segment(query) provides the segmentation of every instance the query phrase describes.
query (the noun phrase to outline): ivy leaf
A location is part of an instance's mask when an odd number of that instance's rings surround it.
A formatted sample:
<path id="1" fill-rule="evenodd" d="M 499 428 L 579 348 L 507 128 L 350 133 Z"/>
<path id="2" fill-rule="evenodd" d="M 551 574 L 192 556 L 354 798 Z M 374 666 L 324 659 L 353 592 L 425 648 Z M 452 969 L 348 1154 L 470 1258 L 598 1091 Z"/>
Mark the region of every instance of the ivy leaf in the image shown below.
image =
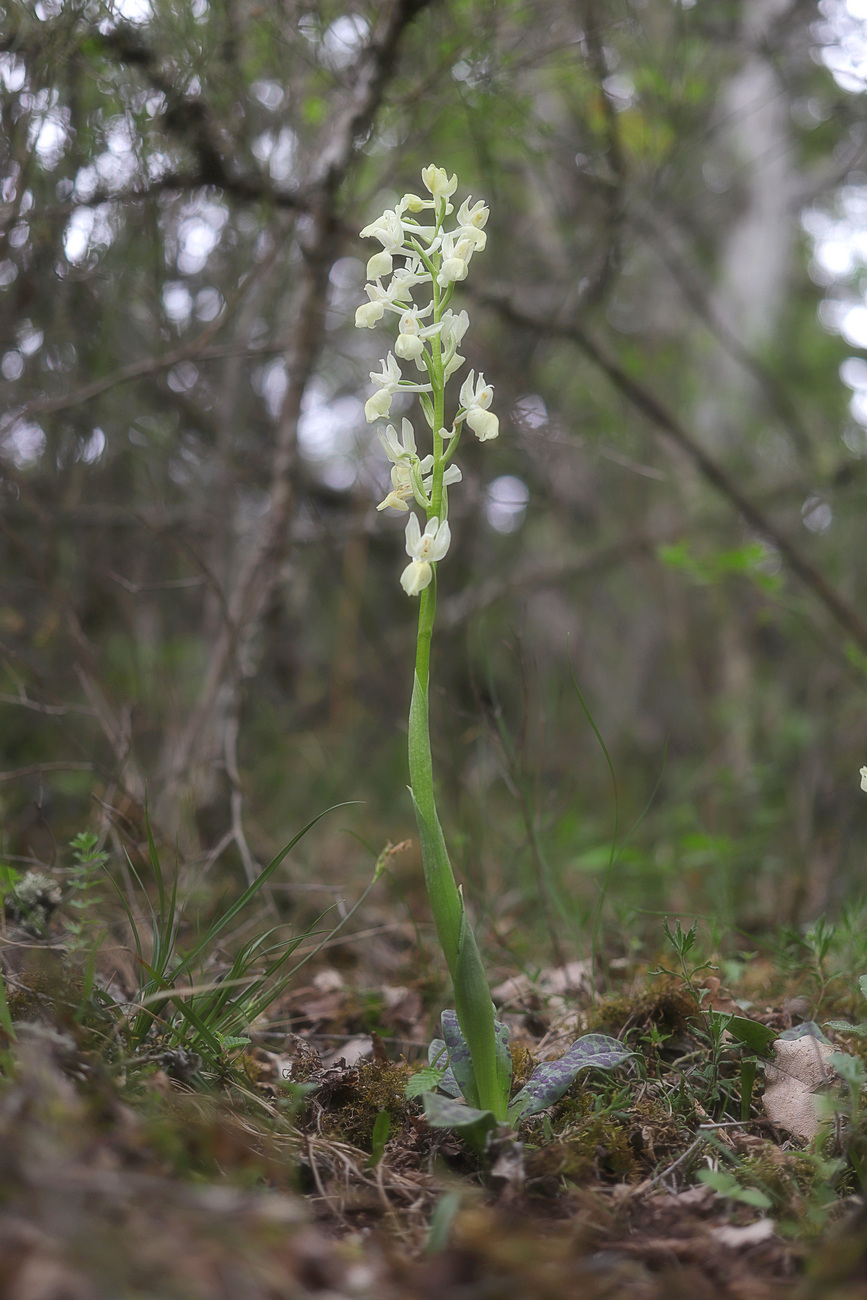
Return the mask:
<path id="1" fill-rule="evenodd" d="M 576 1041 L 562 1057 L 555 1061 L 541 1063 L 534 1071 L 527 1083 L 513 1099 L 509 1108 L 509 1120 L 514 1124 L 519 1120 L 547 1109 L 561 1098 L 582 1069 L 611 1069 L 634 1054 L 617 1040 L 607 1035 L 589 1034 Z"/>

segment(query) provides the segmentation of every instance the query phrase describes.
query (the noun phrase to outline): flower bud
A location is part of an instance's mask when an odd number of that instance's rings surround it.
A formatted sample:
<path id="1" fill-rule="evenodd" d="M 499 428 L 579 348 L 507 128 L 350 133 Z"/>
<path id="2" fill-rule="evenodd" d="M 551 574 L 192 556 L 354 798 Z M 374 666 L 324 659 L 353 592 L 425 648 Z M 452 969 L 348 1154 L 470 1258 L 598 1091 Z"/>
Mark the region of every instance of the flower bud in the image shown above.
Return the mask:
<path id="1" fill-rule="evenodd" d="M 432 164 L 422 169 L 421 175 L 424 185 L 435 198 L 446 198 L 455 192 L 458 183 L 456 173 L 449 179 L 445 170 Z"/>

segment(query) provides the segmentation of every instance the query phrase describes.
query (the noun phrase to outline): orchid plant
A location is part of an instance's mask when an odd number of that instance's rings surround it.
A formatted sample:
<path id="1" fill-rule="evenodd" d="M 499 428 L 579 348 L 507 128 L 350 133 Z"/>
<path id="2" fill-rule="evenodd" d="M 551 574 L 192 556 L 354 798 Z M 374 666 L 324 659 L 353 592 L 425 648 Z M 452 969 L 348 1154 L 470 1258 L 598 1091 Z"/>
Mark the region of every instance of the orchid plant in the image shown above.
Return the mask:
<path id="1" fill-rule="evenodd" d="M 450 306 L 457 285 L 467 277 L 472 257 L 486 248 L 487 204 L 467 198 L 458 209 L 454 226 L 448 229 L 458 178 L 431 164 L 420 173 L 427 197 L 409 193 L 360 232 L 382 245 L 367 261 L 366 301 L 356 310 L 356 327 L 374 329 L 388 316 L 398 320 L 395 345 L 370 378 L 375 390 L 364 406 L 369 424 L 387 418 L 396 394 L 416 394 L 430 434 L 430 452 L 420 457 L 412 421 L 402 417 L 400 435 L 392 423 L 377 432 L 391 467 L 391 489 L 377 508 L 409 512 L 404 540 L 409 561 L 399 578 L 405 593 L 419 602 L 415 671 L 409 717 L 408 749 L 411 791 L 421 845 L 425 879 L 436 931 L 454 986 L 456 1010 L 442 1012 L 443 1038 L 431 1044 L 429 1068 L 416 1077 L 413 1092 L 422 1092 L 429 1121 L 442 1126 L 485 1129 L 544 1109 L 560 1096 L 582 1068 L 615 1065 L 630 1054 L 618 1041 L 594 1034 L 578 1041 L 560 1061 L 542 1064 L 510 1104 L 511 1059 L 507 1028 L 497 1021 L 480 952 L 466 912 L 462 889 L 456 883 L 435 804 L 428 708 L 430 656 L 436 609 L 438 565 L 449 553 L 448 490 L 463 478 L 454 458 L 466 427 L 483 443 L 498 437 L 499 419 L 491 409 L 494 389 L 472 370 L 459 388 L 457 407 L 447 426 L 446 386 L 466 360 L 458 351 L 470 324 L 466 310 L 455 313 Z M 405 378 L 400 363 L 415 366 L 416 378 Z"/>

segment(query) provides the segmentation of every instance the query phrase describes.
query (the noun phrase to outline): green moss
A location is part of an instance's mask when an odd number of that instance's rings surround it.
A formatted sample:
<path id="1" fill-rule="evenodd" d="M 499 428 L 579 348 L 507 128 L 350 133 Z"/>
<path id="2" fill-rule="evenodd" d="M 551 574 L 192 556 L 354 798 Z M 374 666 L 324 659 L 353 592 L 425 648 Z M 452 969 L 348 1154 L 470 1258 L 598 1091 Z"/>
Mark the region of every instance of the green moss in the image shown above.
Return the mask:
<path id="1" fill-rule="evenodd" d="M 327 1082 L 312 1096 L 322 1112 L 322 1131 L 335 1139 L 348 1142 L 365 1150 L 370 1150 L 373 1126 L 380 1112 L 385 1111 L 392 1117 L 391 1133 L 395 1134 L 408 1122 L 412 1109 L 404 1094 L 409 1070 L 404 1063 L 374 1061 L 361 1063 L 332 1082 Z"/>
<path id="2" fill-rule="evenodd" d="M 690 1019 L 696 1016 L 695 1002 L 680 981 L 669 976 L 663 976 L 635 995 L 621 995 L 600 1000 L 590 1012 L 583 1027 L 585 1032 L 601 1032 L 617 1035 L 626 1030 L 635 1030 L 643 1034 L 653 1026 L 662 1034 L 675 1037 L 688 1031 Z"/>
<path id="3" fill-rule="evenodd" d="M 572 1112 L 571 1121 L 554 1141 L 527 1154 L 527 1185 L 538 1184 L 539 1190 L 556 1191 L 566 1184 L 578 1185 L 594 1180 L 617 1181 L 635 1178 L 637 1171 L 636 1159 L 630 1143 L 629 1126 L 617 1117 L 592 1113 L 579 1117 L 575 1114 L 576 1106 Z"/>

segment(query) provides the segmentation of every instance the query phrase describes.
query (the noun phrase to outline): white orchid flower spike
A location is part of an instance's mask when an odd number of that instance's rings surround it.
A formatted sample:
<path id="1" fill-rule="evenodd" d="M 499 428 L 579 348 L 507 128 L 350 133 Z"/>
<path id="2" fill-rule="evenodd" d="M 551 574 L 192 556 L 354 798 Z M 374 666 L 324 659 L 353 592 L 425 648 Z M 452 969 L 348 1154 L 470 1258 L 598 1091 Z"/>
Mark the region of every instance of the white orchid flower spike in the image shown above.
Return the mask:
<path id="1" fill-rule="evenodd" d="M 414 502 L 427 521 L 423 533 L 417 516 L 412 513 L 407 525 L 407 548 L 411 561 L 400 578 L 408 595 L 422 595 L 434 577 L 432 565 L 445 556 L 450 543 L 448 489 L 460 483 L 463 475 L 454 458 L 465 426 L 483 443 L 498 437 L 499 420 L 492 410 L 493 387 L 473 371 L 461 387 L 458 407 L 446 413 L 446 390 L 451 376 L 466 364 L 459 350 L 470 323 L 466 310 L 453 311 L 450 303 L 461 282 L 469 275 L 472 258 L 486 248 L 489 210 L 485 202 L 467 197 L 456 211 L 451 199 L 458 186 L 458 177 L 430 163 L 420 174 L 428 198 L 409 192 L 360 232 L 363 237 L 377 240 L 382 248 L 367 261 L 366 300 L 356 309 L 355 324 L 369 330 L 397 316 L 393 349 L 370 375 L 374 390 L 363 408 L 369 424 L 389 416 L 395 395 L 417 393 L 430 433 L 430 454 L 419 455 L 413 424 L 403 418 L 400 437 L 393 423 L 377 432 L 390 466 L 390 489 L 376 508 L 409 511 Z M 414 383 L 403 375 L 401 363 L 416 366 L 425 382 Z"/>

